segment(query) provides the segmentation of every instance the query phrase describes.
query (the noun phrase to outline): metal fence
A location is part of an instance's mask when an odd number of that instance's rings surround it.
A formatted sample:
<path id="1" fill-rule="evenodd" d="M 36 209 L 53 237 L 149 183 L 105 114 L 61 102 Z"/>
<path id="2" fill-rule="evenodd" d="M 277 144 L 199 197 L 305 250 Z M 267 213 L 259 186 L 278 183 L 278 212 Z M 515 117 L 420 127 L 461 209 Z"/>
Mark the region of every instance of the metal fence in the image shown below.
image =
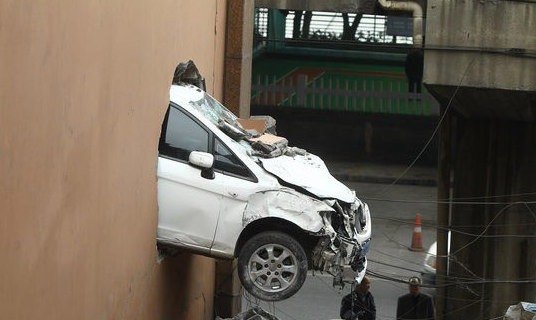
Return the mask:
<path id="1" fill-rule="evenodd" d="M 370 15 L 366 14 L 362 17 L 356 32 L 356 42 L 364 43 L 393 44 L 412 44 L 412 36 L 396 36 L 388 35 L 386 25 L 388 17 L 381 15 Z M 305 38 L 319 40 L 321 39 L 335 41 L 340 39 L 343 32 L 343 19 L 341 13 L 313 11 L 310 26 L 310 34 Z M 255 36 L 267 40 L 274 40 L 272 39 L 267 39 L 268 35 L 268 20 L 269 10 L 266 8 L 256 8 L 254 21 L 255 29 Z M 285 20 L 285 39 L 293 39 L 293 23 L 295 11 L 289 11 Z M 356 14 L 351 13 L 349 16 L 350 21 L 354 21 Z M 300 28 L 304 25 L 302 19 Z"/>
<path id="2" fill-rule="evenodd" d="M 425 89 L 423 93 L 408 92 L 406 80 L 376 80 L 372 79 L 348 80 L 342 80 L 336 77 L 320 76 L 312 78 L 302 74 L 291 77 L 284 77 L 279 79 L 274 76 L 259 76 L 252 81 L 252 104 L 261 105 L 268 105 L 284 107 L 297 107 L 324 110 L 352 111 L 359 112 L 422 115 L 420 116 L 434 116 L 439 114 L 439 104 Z"/>
<path id="3" fill-rule="evenodd" d="M 382 43 L 413 44 L 412 37 L 404 37 L 402 36 L 394 37 L 387 34 L 386 26 L 387 16 L 379 15 L 374 15 L 364 14 L 362 17 L 356 32 L 356 41 L 368 43 Z M 343 19 L 341 13 L 313 11 L 310 27 L 310 38 L 330 39 L 334 40 L 340 38 L 343 32 Z M 285 38 L 292 39 L 294 12 L 290 11 L 286 18 Z M 349 14 L 350 23 L 355 19 L 356 14 Z M 301 25 L 304 25 L 302 20 Z"/>
<path id="4" fill-rule="evenodd" d="M 255 8 L 254 23 L 254 32 L 256 37 L 266 38 L 268 35 L 268 9 L 266 8 Z"/>

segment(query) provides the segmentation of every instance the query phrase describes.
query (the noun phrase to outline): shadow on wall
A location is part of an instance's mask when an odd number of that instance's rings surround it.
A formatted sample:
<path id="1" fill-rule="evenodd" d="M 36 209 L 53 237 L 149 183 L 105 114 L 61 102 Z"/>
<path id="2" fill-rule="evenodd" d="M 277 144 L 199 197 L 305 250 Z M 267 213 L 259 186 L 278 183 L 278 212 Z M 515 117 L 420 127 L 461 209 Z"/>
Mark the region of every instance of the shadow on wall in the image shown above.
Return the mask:
<path id="1" fill-rule="evenodd" d="M 166 256 L 162 262 L 162 277 L 161 275 L 162 287 L 161 304 L 163 317 L 162 320 L 193 319 L 212 319 L 213 315 L 213 301 L 215 277 L 215 260 L 210 258 L 185 252 L 172 257 Z"/>

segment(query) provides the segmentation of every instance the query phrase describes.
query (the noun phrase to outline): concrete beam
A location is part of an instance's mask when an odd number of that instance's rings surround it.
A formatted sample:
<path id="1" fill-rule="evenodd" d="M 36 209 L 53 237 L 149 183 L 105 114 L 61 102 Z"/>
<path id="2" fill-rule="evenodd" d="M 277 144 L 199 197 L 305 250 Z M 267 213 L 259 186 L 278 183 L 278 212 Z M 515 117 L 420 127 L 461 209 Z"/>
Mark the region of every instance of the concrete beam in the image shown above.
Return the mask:
<path id="1" fill-rule="evenodd" d="M 373 14 L 376 3 L 376 0 L 332 0 L 328 1 L 324 0 L 256 0 L 254 4 L 258 7 L 273 8 L 291 10 L 327 11 L 332 12 L 345 12 L 350 13 L 355 12 Z"/>
<path id="2" fill-rule="evenodd" d="M 536 39 L 533 35 L 536 28 L 536 3 L 517 1 L 475 1 L 429 0 L 427 10 L 427 25 L 425 47 L 424 81 L 432 91 L 442 91 L 433 87 L 462 87 L 469 94 L 479 99 L 456 99 L 468 112 L 482 116 L 511 117 L 512 112 L 518 114 L 514 119 L 527 121 L 531 119 L 529 110 L 535 107 L 533 98 L 526 99 L 536 88 L 536 73 L 531 71 L 536 69 Z M 491 114 L 488 109 L 494 109 Z M 525 110 L 518 112 L 519 108 Z"/>
<path id="3" fill-rule="evenodd" d="M 444 105 L 451 103 L 451 107 L 465 117 L 472 118 L 500 118 L 504 120 L 527 121 L 534 121 L 536 118 L 536 93 L 523 91 L 482 88 L 472 88 L 465 86 L 458 88 L 457 86 L 431 85 L 426 85 L 429 92 L 439 101 Z"/>

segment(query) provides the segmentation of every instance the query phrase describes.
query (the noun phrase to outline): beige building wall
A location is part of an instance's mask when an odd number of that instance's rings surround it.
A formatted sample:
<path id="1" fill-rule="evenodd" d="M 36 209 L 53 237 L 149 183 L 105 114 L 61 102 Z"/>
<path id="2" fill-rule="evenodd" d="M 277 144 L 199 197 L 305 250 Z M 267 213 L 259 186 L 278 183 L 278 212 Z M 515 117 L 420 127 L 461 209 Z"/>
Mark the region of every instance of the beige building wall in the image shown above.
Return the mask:
<path id="1" fill-rule="evenodd" d="M 211 259 L 185 254 L 158 264 L 155 242 L 157 218 L 156 185 L 156 160 L 161 121 L 168 103 L 168 91 L 175 66 L 179 62 L 193 59 L 206 79 L 207 89 L 218 98 L 222 97 L 223 60 L 226 7 L 224 0 L 163 0 L 159 1 L 127 0 L 99 1 L 68 0 L 2 0 L 0 6 L 0 319 L 211 319 L 214 287 L 214 263 Z"/>

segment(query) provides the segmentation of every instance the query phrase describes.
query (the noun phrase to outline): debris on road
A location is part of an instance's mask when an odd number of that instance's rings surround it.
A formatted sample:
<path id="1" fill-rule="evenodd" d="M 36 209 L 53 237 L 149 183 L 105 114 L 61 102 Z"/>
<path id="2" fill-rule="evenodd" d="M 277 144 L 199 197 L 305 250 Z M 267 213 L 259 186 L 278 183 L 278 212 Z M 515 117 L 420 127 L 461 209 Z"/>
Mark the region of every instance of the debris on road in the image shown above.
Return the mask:
<path id="1" fill-rule="evenodd" d="M 269 313 L 263 310 L 263 309 L 259 307 L 255 307 L 230 318 L 225 318 L 216 317 L 216 320 L 280 320 L 276 316 Z"/>

